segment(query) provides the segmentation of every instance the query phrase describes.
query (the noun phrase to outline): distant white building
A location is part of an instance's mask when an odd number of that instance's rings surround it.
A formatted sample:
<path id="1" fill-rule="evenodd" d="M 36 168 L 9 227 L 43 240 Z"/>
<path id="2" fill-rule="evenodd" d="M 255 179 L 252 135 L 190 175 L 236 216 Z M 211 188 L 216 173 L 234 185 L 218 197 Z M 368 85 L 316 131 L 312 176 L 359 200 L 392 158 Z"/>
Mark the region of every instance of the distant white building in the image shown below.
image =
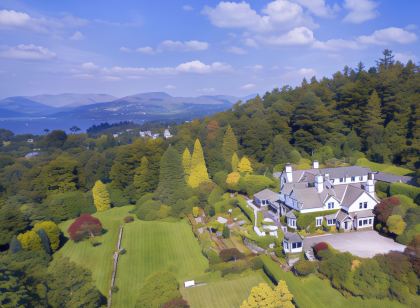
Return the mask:
<path id="1" fill-rule="evenodd" d="M 27 143 L 33 143 L 34 141 L 34 139 L 30 138 L 32 139 L 27 139 Z"/>
<path id="2" fill-rule="evenodd" d="M 169 129 L 165 129 L 163 135 L 165 139 L 168 139 L 172 137 L 171 133 L 170 133 Z"/>

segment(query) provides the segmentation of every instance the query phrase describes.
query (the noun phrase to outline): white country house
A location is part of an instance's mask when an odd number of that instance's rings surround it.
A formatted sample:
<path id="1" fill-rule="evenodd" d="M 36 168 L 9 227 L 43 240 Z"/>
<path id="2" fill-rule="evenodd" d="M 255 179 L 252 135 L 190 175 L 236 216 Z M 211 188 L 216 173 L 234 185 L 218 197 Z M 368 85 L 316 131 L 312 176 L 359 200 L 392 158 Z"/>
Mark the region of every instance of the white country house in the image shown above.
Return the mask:
<path id="1" fill-rule="evenodd" d="M 367 168 L 356 166 L 329 168 L 319 168 L 319 163 L 314 160 L 312 169 L 302 170 L 294 170 L 290 164 L 286 165 L 284 171 L 280 173 L 280 192 L 276 201 L 270 192 L 265 191 L 262 195 L 267 197 L 268 208 L 279 216 L 285 216 L 288 228 L 297 229 L 297 213 L 301 214 L 337 210 L 334 214 L 316 216 L 315 221 L 316 227 L 320 227 L 324 221 L 329 226 L 335 226 L 340 230 L 348 231 L 373 228 L 374 218 L 373 210 L 378 202 L 374 188 L 374 174 Z"/>

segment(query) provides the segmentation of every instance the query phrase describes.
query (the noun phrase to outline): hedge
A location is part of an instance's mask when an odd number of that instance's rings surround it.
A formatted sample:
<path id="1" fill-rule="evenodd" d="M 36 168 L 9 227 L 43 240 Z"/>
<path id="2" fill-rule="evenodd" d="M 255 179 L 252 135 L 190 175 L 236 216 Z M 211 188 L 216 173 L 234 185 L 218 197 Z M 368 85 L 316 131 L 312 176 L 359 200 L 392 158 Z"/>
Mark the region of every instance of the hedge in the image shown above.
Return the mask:
<path id="1" fill-rule="evenodd" d="M 400 194 L 405 195 L 411 198 L 412 199 L 416 199 L 416 198 L 420 193 L 420 188 L 410 185 L 403 183 L 393 183 L 390 185 L 389 194 L 391 195 L 395 195 Z"/>
<path id="2" fill-rule="evenodd" d="M 255 221 L 254 212 L 248 205 L 246 201 L 242 198 L 238 197 L 238 206 L 242 211 L 244 214 L 252 223 L 254 226 Z"/>
<path id="3" fill-rule="evenodd" d="M 315 272 L 317 267 L 317 263 L 306 260 L 301 260 L 294 264 L 294 269 L 297 275 L 302 276 L 306 276 L 310 274 Z"/>
<path id="4" fill-rule="evenodd" d="M 268 256 L 263 254 L 260 258 L 263 263 L 263 269 L 265 273 L 273 283 L 277 284 L 280 279 L 281 281 L 282 270 L 279 265 L 275 262 Z"/>

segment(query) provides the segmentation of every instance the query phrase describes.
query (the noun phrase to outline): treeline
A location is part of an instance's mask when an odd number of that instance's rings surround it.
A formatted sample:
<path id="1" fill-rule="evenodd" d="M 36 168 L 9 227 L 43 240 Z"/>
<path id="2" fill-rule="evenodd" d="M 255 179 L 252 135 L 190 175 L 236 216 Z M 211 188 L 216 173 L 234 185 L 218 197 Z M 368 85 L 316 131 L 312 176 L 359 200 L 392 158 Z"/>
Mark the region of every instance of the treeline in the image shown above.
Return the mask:
<path id="1" fill-rule="evenodd" d="M 207 150 L 210 171 L 217 169 L 217 160 L 222 154 L 214 150 L 216 143 L 221 142 L 221 138 L 218 132 L 230 124 L 237 136 L 243 154 L 247 155 L 264 167 L 270 167 L 290 161 L 297 162 L 301 156 L 307 157 L 312 156 L 323 161 L 333 158 L 345 158 L 349 160 L 365 156 L 371 160 L 378 162 L 389 162 L 406 165 L 411 168 L 419 168 L 420 146 L 420 93 L 419 89 L 420 81 L 419 66 L 410 61 L 405 64 L 395 61 L 391 50 L 385 50 L 382 58 L 378 60 L 377 66 L 366 69 L 362 62 L 354 69 L 346 67 L 329 78 L 318 80 L 314 77 L 309 81 L 304 79 L 301 86 L 294 88 L 287 86 L 268 92 L 262 97 L 257 97 L 243 104 L 237 104 L 229 111 L 220 113 L 203 121 L 186 124 L 178 128 L 178 137 L 181 143 L 189 143 L 191 136 L 199 136 Z"/>

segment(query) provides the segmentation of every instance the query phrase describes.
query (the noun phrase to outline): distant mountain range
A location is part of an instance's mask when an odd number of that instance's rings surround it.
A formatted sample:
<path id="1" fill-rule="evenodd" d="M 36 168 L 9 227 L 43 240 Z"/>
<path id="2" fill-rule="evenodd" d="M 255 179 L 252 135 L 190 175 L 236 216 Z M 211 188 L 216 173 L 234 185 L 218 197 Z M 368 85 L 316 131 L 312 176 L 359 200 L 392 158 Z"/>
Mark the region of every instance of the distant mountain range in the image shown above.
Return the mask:
<path id="1" fill-rule="evenodd" d="M 229 109 L 232 105 L 240 100 L 244 101 L 257 95 L 252 95 L 245 98 L 224 95 L 189 97 L 175 97 L 163 92 L 149 92 L 118 98 L 105 94 L 72 94 L 70 93 L 55 95 L 20 96 L 10 97 L 0 100 L 0 118 L 41 117 L 60 119 L 89 119 L 97 121 L 114 121 L 129 120 L 134 121 L 163 120 L 185 120 L 204 116 Z"/>

